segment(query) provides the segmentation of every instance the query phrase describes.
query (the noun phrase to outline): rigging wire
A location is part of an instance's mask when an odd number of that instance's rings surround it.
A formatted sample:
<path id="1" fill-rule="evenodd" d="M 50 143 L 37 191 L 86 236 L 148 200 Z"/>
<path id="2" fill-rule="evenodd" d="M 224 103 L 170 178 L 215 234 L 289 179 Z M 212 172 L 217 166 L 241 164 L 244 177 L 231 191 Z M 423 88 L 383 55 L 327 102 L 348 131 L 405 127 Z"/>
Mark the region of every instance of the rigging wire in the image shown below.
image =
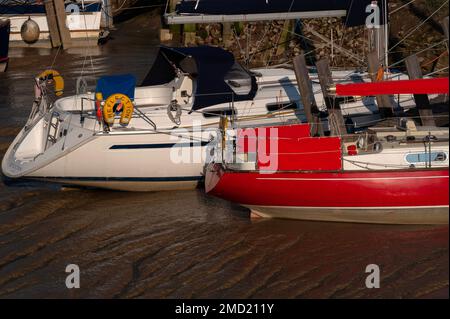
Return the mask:
<path id="1" fill-rule="evenodd" d="M 394 10 L 393 10 L 388 14 L 391 15 L 392 15 L 405 7 L 416 1 L 417 0 L 412 0 L 407 3 Z"/>
<path id="2" fill-rule="evenodd" d="M 390 48 L 388 52 L 390 52 L 395 48 L 398 46 L 421 27 L 429 20 L 447 4 L 449 3 L 449 0 L 445 0 L 439 8 L 434 11 L 431 15 L 424 20 L 418 25 L 411 30 L 411 31 L 407 33 L 407 35 L 403 37 L 403 38 Z"/>

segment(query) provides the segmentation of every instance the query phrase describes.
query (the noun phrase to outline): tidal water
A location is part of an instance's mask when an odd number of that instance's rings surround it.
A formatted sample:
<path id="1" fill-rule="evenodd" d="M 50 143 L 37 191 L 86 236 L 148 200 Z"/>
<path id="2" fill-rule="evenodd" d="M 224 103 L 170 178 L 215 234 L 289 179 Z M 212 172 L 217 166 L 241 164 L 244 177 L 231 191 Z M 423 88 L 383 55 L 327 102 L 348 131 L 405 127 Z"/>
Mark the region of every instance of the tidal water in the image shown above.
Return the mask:
<path id="1" fill-rule="evenodd" d="M 448 298 L 449 276 L 448 226 L 394 226 L 307 222 L 283 220 L 251 220 L 247 210 L 225 201 L 205 196 L 203 190 L 155 193 L 131 193 L 100 190 L 75 190 L 40 184 L 8 184 L 0 183 L 0 298 L 305 298 Z M 75 78 L 81 74 L 97 76 L 108 74 L 134 73 L 140 81 L 151 66 L 157 50 L 160 19 L 157 12 L 148 12 L 118 24 L 108 44 L 92 48 L 74 48 L 64 52 L 53 49 L 11 48 L 11 63 L 8 72 L 0 75 L 0 157 L 26 121 L 33 98 L 33 77 L 52 64 L 66 79 L 66 94 L 74 93 Z M 77 264 L 81 272 L 81 288 L 69 290 L 65 286 L 67 264 Z M 370 264 L 379 265 L 381 272 L 380 289 L 366 289 L 366 266 Z"/>

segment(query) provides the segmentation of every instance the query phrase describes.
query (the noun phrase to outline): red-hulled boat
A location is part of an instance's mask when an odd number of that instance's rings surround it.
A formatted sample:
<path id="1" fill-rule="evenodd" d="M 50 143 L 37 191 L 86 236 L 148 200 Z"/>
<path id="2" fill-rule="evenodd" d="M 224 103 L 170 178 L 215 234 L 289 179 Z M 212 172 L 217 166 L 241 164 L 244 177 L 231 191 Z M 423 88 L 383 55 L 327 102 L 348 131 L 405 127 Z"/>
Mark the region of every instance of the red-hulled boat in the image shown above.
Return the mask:
<path id="1" fill-rule="evenodd" d="M 448 223 L 449 190 L 448 149 L 448 131 L 445 129 L 405 131 L 399 130 L 374 130 L 361 136 L 356 142 L 344 142 L 338 137 L 312 137 L 307 133 L 310 129 L 308 124 L 289 126 L 260 128 L 249 134 L 244 130 L 239 130 L 236 135 L 236 152 L 233 156 L 233 162 L 226 164 L 213 163 L 209 165 L 206 171 L 206 190 L 209 194 L 238 203 L 251 209 L 253 215 L 264 217 L 290 218 L 309 220 L 409 224 L 437 224 Z M 275 152 L 268 152 L 270 143 L 278 148 Z M 256 144 L 250 141 L 255 136 Z M 269 134 L 270 129 L 277 134 Z M 277 163 L 269 163 L 268 158 Z"/>
<path id="2" fill-rule="evenodd" d="M 377 223 L 416 224 L 437 224 L 448 223 L 449 192 L 448 155 L 448 135 L 441 135 L 431 142 L 425 141 L 429 135 L 423 136 L 425 140 L 399 139 L 391 142 L 393 134 L 388 134 L 390 142 L 381 140 L 375 142 L 377 150 L 373 151 L 364 150 L 351 143 L 341 152 L 341 144 L 345 145 L 340 138 L 322 138 L 296 139 L 299 147 L 294 150 L 283 149 L 280 142 L 278 154 L 279 162 L 276 170 L 266 170 L 260 161 L 223 164 L 214 163 L 207 166 L 205 187 L 208 194 L 223 198 L 250 208 L 255 216 L 318 220 Z M 306 151 L 301 145 L 305 142 L 317 144 L 313 150 Z M 334 149 L 330 148 L 330 143 L 339 146 Z M 431 153 L 425 144 L 431 144 Z M 275 127 L 279 131 L 287 127 Z"/>

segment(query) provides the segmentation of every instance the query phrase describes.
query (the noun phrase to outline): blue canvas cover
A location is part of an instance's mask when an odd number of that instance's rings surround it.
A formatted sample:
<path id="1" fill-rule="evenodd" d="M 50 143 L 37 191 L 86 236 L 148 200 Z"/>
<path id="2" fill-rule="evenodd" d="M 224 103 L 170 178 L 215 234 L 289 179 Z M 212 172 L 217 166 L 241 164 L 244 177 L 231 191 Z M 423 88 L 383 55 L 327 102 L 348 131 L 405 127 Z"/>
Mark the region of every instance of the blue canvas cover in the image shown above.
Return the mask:
<path id="1" fill-rule="evenodd" d="M 127 95 L 131 100 L 134 100 L 136 83 L 136 79 L 133 75 L 129 74 L 123 75 L 104 76 L 99 79 L 97 83 L 96 89 L 96 93 L 100 92 L 103 96 L 103 99 L 105 100 L 111 95 L 119 93 Z"/>
<path id="2" fill-rule="evenodd" d="M 235 93 L 226 82 L 226 75 L 231 72 L 235 63 L 234 56 L 229 52 L 217 47 L 206 46 L 177 48 L 161 46 L 159 53 L 152 68 L 144 80 L 141 86 L 150 86 L 166 84 L 173 80 L 176 75 L 175 68 L 178 68 L 184 72 L 189 74 L 195 80 L 196 84 L 194 104 L 192 110 L 198 110 L 213 105 L 224 103 L 251 100 L 255 97 L 257 89 L 257 83 L 255 77 L 247 74 L 251 81 L 251 89 L 248 94 L 240 95 Z"/>

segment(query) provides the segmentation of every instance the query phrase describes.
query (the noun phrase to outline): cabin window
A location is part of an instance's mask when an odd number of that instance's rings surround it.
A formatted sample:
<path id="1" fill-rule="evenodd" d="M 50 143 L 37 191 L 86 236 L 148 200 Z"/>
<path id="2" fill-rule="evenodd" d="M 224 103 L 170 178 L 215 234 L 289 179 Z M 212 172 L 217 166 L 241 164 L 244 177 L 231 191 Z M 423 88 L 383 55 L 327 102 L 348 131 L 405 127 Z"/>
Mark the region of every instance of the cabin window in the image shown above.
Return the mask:
<path id="1" fill-rule="evenodd" d="M 228 109 L 210 110 L 206 110 L 202 111 L 205 118 L 211 118 L 225 116 L 229 116 L 236 115 L 237 113 L 237 111 L 231 108 L 226 108 Z"/>
<path id="2" fill-rule="evenodd" d="M 412 164 L 417 163 L 425 163 L 430 161 L 430 158 L 432 162 L 445 162 L 448 158 L 447 153 L 443 152 L 436 152 L 428 153 L 422 152 L 424 153 L 417 153 L 409 154 L 405 157 L 407 162 Z"/>
<path id="3" fill-rule="evenodd" d="M 266 104 L 267 110 L 270 112 L 278 111 L 283 110 L 297 110 L 297 104 L 298 103 L 289 101 L 290 102 L 286 102 L 272 103 Z"/>

